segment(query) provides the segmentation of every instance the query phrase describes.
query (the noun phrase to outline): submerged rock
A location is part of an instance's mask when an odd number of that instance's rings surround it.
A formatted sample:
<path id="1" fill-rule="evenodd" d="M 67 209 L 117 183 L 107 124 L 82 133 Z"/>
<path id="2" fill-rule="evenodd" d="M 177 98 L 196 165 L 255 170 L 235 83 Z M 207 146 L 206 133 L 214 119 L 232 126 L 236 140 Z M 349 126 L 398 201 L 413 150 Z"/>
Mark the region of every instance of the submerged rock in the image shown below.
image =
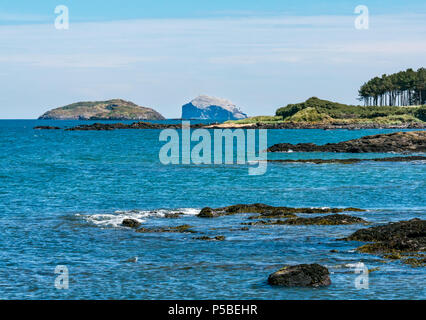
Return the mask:
<path id="1" fill-rule="evenodd" d="M 341 159 L 283 159 L 274 159 L 268 160 L 268 162 L 283 163 L 302 163 L 325 164 L 331 163 L 344 164 L 351 164 L 363 162 L 397 162 L 420 161 L 426 161 L 426 156 L 396 156 L 394 157 L 386 157 L 382 158 L 364 159 L 357 158 Z"/>
<path id="2" fill-rule="evenodd" d="M 322 145 L 318 145 L 311 143 L 300 143 L 295 145 L 286 143 L 275 144 L 267 149 L 268 152 L 286 152 L 290 151 L 299 152 L 333 152 L 356 153 L 365 153 L 404 152 L 426 152 L 426 131 L 412 131 L 408 132 L 398 132 L 386 134 L 382 134 L 367 136 L 357 139 L 336 143 L 329 143 Z"/>
<path id="3" fill-rule="evenodd" d="M 335 214 L 331 215 L 305 218 L 303 217 L 292 218 L 285 220 L 267 220 L 269 221 L 262 220 L 254 222 L 246 223 L 242 224 L 249 225 L 345 225 L 363 223 L 368 223 L 364 219 L 357 217 L 347 215 L 343 214 Z"/>
<path id="4" fill-rule="evenodd" d="M 36 130 L 58 130 L 62 128 L 55 126 L 54 126 L 37 126 L 33 128 Z"/>
<path id="5" fill-rule="evenodd" d="M 329 272 L 327 268 L 318 264 L 299 264 L 301 265 L 289 266 L 285 267 L 271 274 L 268 278 L 268 284 L 289 287 L 314 287 L 327 286 L 331 284 L 331 281 L 329 276 Z"/>
<path id="6" fill-rule="evenodd" d="M 122 221 L 122 225 L 126 227 L 132 228 L 136 228 L 140 226 L 141 224 L 140 222 L 134 219 L 130 219 L 128 218 L 129 219 L 125 219 Z"/>
<path id="7" fill-rule="evenodd" d="M 193 239 L 209 241 L 223 241 L 225 240 L 225 236 L 218 236 L 212 237 L 206 236 L 203 236 L 199 237 L 194 237 Z"/>
<path id="8" fill-rule="evenodd" d="M 141 228 L 136 230 L 136 232 L 141 233 L 163 233 L 167 232 L 172 233 L 196 233 L 196 231 L 190 229 L 194 226 L 188 225 L 179 225 L 181 226 L 170 227 L 166 227 L 146 228 Z"/>
<path id="9" fill-rule="evenodd" d="M 413 253 L 426 251 L 426 220 L 423 220 L 415 218 L 410 220 L 390 223 L 384 225 L 361 229 L 349 236 L 340 240 L 372 242 L 359 247 L 357 250 L 364 253 L 382 254 L 384 258 L 393 259 L 400 259 L 407 256 L 403 253 Z M 425 258 L 421 255 L 416 257 L 422 258 L 418 262 L 414 262 L 414 258 L 410 258 L 405 262 L 415 265 L 421 265 Z"/>
<path id="10" fill-rule="evenodd" d="M 255 204 L 240 204 L 228 206 L 227 207 L 215 208 L 215 209 L 208 207 L 203 208 L 197 216 L 209 218 L 227 215 L 231 215 L 239 213 L 257 213 L 266 218 L 269 217 L 294 217 L 296 213 L 335 213 L 347 211 L 366 211 L 358 208 L 302 208 L 280 207 L 276 207 L 260 203 Z"/>
<path id="11" fill-rule="evenodd" d="M 185 214 L 181 212 L 177 212 L 175 213 L 167 213 L 163 216 L 166 218 L 178 218 L 183 215 Z"/>

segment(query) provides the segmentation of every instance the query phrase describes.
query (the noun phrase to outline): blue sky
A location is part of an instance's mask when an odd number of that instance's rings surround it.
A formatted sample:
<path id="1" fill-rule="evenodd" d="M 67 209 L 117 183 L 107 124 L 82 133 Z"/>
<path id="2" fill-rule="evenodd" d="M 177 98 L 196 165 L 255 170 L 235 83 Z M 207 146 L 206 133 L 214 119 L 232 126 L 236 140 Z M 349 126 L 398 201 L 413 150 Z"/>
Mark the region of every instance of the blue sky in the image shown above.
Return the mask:
<path id="1" fill-rule="evenodd" d="M 35 118 L 49 109 L 78 101 L 123 98 L 141 105 L 153 107 L 167 117 L 180 117 L 180 106 L 201 93 L 230 99 L 250 115 L 273 114 L 276 108 L 314 96 L 346 103 L 357 103 L 357 91 L 360 85 L 371 77 L 404 69 L 426 66 L 426 3 L 422 1 L 318 1 L 222 1 L 115 1 L 78 1 L 6 1 L 0 0 L 0 118 Z M 370 29 L 357 31 L 354 26 L 354 8 L 361 4 L 366 5 L 370 13 Z M 62 4 L 69 6 L 70 30 L 54 29 L 55 7 Z"/>

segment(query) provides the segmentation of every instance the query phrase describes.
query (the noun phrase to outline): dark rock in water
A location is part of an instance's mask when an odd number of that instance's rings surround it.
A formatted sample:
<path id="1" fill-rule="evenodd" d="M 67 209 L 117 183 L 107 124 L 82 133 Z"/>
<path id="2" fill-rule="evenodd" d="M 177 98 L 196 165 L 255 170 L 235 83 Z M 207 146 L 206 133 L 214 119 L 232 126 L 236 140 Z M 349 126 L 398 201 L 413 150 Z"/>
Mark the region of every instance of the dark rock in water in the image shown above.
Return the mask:
<path id="1" fill-rule="evenodd" d="M 179 225 L 181 226 L 170 227 L 166 227 L 148 228 L 141 228 L 136 230 L 136 232 L 141 233 L 196 233 L 195 231 L 191 230 L 192 226 L 188 225 Z"/>
<path id="2" fill-rule="evenodd" d="M 395 222 L 384 225 L 361 229 L 357 231 L 348 237 L 340 240 L 374 242 L 360 247 L 357 250 L 364 253 L 383 254 L 385 258 L 392 259 L 399 259 L 404 257 L 400 254 L 407 253 L 426 252 L 426 220 L 416 219 L 405 221 Z M 420 259 L 417 263 L 411 258 L 406 262 L 415 265 L 422 265 L 422 260 Z M 422 255 L 416 257 L 424 258 Z"/>
<path id="3" fill-rule="evenodd" d="M 267 220 L 269 221 L 262 220 L 254 222 L 246 223 L 242 223 L 245 225 L 345 225 L 363 223 L 368 223 L 364 219 L 357 217 L 347 215 L 343 214 L 336 214 L 332 215 L 323 216 L 304 218 L 305 217 L 292 218 L 285 220 Z"/>
<path id="4" fill-rule="evenodd" d="M 132 228 L 136 228 L 140 226 L 141 224 L 140 222 L 134 219 L 125 219 L 122 221 L 122 225 L 126 227 Z"/>
<path id="5" fill-rule="evenodd" d="M 329 272 L 327 268 L 318 264 L 299 264 L 301 265 L 289 266 L 285 267 L 275 272 L 268 277 L 268 284 L 289 287 L 316 287 L 327 286 L 331 284 L 331 281 L 329 276 Z"/>
<path id="6" fill-rule="evenodd" d="M 183 215 L 185 215 L 181 212 L 178 212 L 174 213 L 167 213 L 163 216 L 166 218 L 178 218 Z"/>
<path id="7" fill-rule="evenodd" d="M 208 217 L 206 218 L 215 217 L 219 215 L 216 212 L 214 213 L 212 208 L 208 207 L 204 207 L 197 216 L 200 217 Z"/>
<path id="8" fill-rule="evenodd" d="M 318 145 L 311 143 L 300 143 L 295 145 L 287 143 L 282 143 L 271 146 L 266 150 L 269 152 L 286 152 L 290 151 L 299 152 L 333 152 L 356 153 L 373 153 L 396 152 L 400 153 L 405 152 L 426 152 L 426 131 L 411 131 L 409 132 L 398 132 L 386 134 L 382 134 L 367 136 L 357 139 L 336 143 L 328 143 L 324 145 Z"/>
<path id="9" fill-rule="evenodd" d="M 366 211 L 358 208 L 302 208 L 280 207 L 275 207 L 260 203 L 254 204 L 240 204 L 224 207 L 212 209 L 213 208 L 207 207 L 203 208 L 198 215 L 198 217 L 215 217 L 227 215 L 231 215 L 239 213 L 256 213 L 260 214 L 263 218 L 276 217 L 294 217 L 296 213 L 335 213 L 347 211 Z M 257 217 L 251 217 L 254 218 L 259 218 Z"/>
<path id="10" fill-rule="evenodd" d="M 283 163 L 302 163 L 325 164 L 331 163 L 342 164 L 351 164 L 363 162 L 397 162 L 420 161 L 426 161 L 426 156 L 396 156 L 394 157 L 377 158 L 369 159 L 352 158 L 346 159 L 294 159 L 296 160 L 290 159 L 274 159 L 268 160 L 268 162 Z"/>
<path id="11" fill-rule="evenodd" d="M 139 121 L 141 122 L 135 122 L 131 124 L 115 123 L 95 123 L 87 125 L 80 125 L 70 128 L 66 129 L 66 131 L 107 131 L 125 129 L 181 129 L 183 124 L 163 124 L 157 123 L 145 122 Z M 194 129 L 201 128 L 205 125 L 201 124 L 194 124 L 189 127 Z"/>
<path id="12" fill-rule="evenodd" d="M 52 126 L 37 126 L 33 128 L 36 130 L 57 130 L 61 129 L 60 127 Z"/>
<path id="13" fill-rule="evenodd" d="M 193 239 L 209 241 L 223 241 L 225 240 L 225 236 L 218 236 L 212 237 L 206 236 L 203 236 L 199 237 L 194 237 Z"/>
<path id="14" fill-rule="evenodd" d="M 121 99 L 111 99 L 113 100 L 101 101 L 88 101 L 78 102 L 51 110 L 39 117 L 39 119 L 75 120 L 161 120 L 166 119 L 160 114 L 152 108 L 138 106 L 132 102 Z"/>
<path id="15" fill-rule="evenodd" d="M 230 101 L 225 99 L 206 96 L 207 95 L 201 95 L 190 102 L 182 106 L 182 119 L 209 119 L 222 121 L 231 120 L 235 120 L 247 118 L 247 115 L 242 112 L 239 108 Z"/>

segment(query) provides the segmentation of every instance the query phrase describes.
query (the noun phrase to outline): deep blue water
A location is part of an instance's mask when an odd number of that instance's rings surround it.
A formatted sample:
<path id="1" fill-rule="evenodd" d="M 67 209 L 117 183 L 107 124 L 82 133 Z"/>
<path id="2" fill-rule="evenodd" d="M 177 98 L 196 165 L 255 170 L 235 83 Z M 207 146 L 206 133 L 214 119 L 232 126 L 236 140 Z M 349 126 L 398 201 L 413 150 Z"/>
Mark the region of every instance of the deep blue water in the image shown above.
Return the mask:
<path id="1" fill-rule="evenodd" d="M 193 216 L 203 207 L 262 202 L 272 205 L 303 207 L 358 207 L 370 210 L 352 214 L 374 223 L 403 220 L 415 217 L 423 218 L 426 211 L 426 167 L 424 162 L 400 163 L 316 164 L 269 164 L 265 175 L 249 176 L 246 165 L 162 165 L 157 155 L 164 142 L 158 142 L 160 130 L 124 130 L 93 132 L 40 131 L 31 129 L 36 125 L 74 126 L 80 121 L 64 121 L 2 120 L 0 128 L 0 299 L 425 299 L 425 269 L 407 266 L 398 261 L 383 263 L 381 257 L 353 252 L 361 243 L 334 241 L 364 226 L 252 226 L 249 231 L 237 230 L 248 217 L 244 214 L 213 219 L 203 219 Z M 314 289 L 270 287 L 266 282 L 268 275 L 284 265 L 315 262 L 328 266 L 331 272 L 332 285 L 326 288 Z M 280 142 L 335 142 L 393 130 L 268 130 L 268 145 Z M 133 217 L 141 220 L 146 227 L 188 224 L 206 235 L 225 235 L 226 241 L 207 242 L 193 239 L 193 234 L 167 233 L 140 234 L 119 225 L 124 217 Z M 350 264 L 362 262 L 369 268 L 381 268 L 369 275 L 369 289 L 359 290 L 353 285 L 357 276 Z M 309 158 L 366 157 L 389 156 L 381 154 L 358 155 L 289 153 L 272 155 L 281 158 Z M 54 285 L 54 270 L 57 265 L 66 265 L 69 270 L 69 290 L 57 290 Z M 163 213 L 176 210 L 187 213 L 179 219 L 165 219 Z M 124 261 L 137 256 L 138 262 L 130 263 Z"/>

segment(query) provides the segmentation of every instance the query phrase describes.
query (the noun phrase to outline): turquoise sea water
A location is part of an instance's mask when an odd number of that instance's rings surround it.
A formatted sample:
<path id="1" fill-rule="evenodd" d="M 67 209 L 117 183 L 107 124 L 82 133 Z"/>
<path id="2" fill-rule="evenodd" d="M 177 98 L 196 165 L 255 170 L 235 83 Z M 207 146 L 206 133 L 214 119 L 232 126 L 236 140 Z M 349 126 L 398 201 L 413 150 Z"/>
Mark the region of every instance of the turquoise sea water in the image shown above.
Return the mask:
<path id="1" fill-rule="evenodd" d="M 13 120 L 2 120 L 0 128 L 0 299 L 425 299 L 425 268 L 411 268 L 397 261 L 383 263 L 381 257 L 353 252 L 361 243 L 335 241 L 365 226 L 251 226 L 249 231 L 238 230 L 247 219 L 245 214 L 204 220 L 195 216 L 201 208 L 260 202 L 272 205 L 300 207 L 364 207 L 368 212 L 350 213 L 376 224 L 425 216 L 426 208 L 426 167 L 425 162 L 336 164 L 269 164 L 265 175 L 248 176 L 247 165 L 162 165 L 157 157 L 163 142 L 158 142 L 160 130 L 131 130 L 75 132 L 32 130 L 35 125 L 73 126 L 82 122 Z M 316 263 L 326 265 L 331 272 L 332 286 L 316 289 L 270 287 L 266 282 L 267 276 L 285 264 Z M 314 142 L 319 144 L 346 140 L 372 134 L 396 131 L 388 130 L 268 130 L 268 145 L 280 142 Z M 190 224 L 197 231 L 209 236 L 224 235 L 227 240 L 210 242 L 192 239 L 200 234 L 160 233 L 140 234 L 119 225 L 124 217 L 138 218 L 146 227 Z M 369 268 L 381 268 L 369 275 L 369 289 L 358 290 L 353 283 L 358 275 L 350 265 L 361 261 Z M 317 154 L 288 153 L 270 155 L 275 158 L 321 158 L 390 156 L 382 154 Z M 56 265 L 66 265 L 69 271 L 69 290 L 59 290 L 54 287 Z M 163 213 L 181 211 L 186 214 L 179 219 L 165 219 Z M 124 261 L 137 256 L 138 262 L 130 263 Z"/>

